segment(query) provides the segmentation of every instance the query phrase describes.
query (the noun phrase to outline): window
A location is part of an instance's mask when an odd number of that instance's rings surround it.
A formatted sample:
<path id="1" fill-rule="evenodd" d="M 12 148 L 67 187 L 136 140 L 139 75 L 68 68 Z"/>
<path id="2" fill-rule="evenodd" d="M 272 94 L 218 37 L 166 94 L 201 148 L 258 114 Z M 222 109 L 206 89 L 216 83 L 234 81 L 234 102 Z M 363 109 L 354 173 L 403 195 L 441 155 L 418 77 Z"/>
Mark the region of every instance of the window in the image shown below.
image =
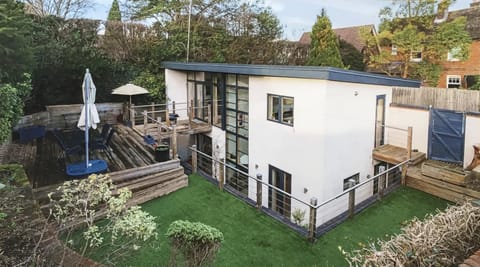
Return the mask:
<path id="1" fill-rule="evenodd" d="M 419 50 L 412 50 L 411 53 L 410 61 L 414 62 L 418 62 L 422 61 L 422 53 L 421 49 Z"/>
<path id="2" fill-rule="evenodd" d="M 344 191 L 358 184 L 359 182 L 359 173 L 356 174 L 351 176 L 343 180 L 343 189 Z"/>
<path id="3" fill-rule="evenodd" d="M 392 44 L 391 49 L 391 55 L 392 55 L 396 56 L 398 51 L 398 49 L 396 45 Z"/>
<path id="4" fill-rule="evenodd" d="M 459 75 L 447 75 L 447 88 L 460 88 L 461 86 L 461 76 Z"/>
<path id="5" fill-rule="evenodd" d="M 268 94 L 268 120 L 276 121 L 283 124 L 292 125 L 293 127 L 294 118 L 293 114 L 294 104 L 294 98 L 292 97 L 273 95 Z"/>
<path id="6" fill-rule="evenodd" d="M 450 61 L 459 61 L 459 57 L 461 50 L 459 47 L 457 47 L 452 49 L 448 52 L 447 56 L 447 60 Z"/>

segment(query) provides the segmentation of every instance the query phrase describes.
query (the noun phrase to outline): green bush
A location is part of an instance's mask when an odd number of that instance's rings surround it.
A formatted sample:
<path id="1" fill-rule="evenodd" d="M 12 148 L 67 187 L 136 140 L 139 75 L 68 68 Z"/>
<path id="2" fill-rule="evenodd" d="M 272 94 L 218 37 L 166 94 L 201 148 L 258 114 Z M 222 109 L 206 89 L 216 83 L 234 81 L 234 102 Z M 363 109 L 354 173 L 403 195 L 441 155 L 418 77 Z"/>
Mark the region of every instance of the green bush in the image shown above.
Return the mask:
<path id="1" fill-rule="evenodd" d="M 22 165 L 16 164 L 8 164 L 4 165 L 0 165 L 0 183 L 16 186 L 24 186 L 29 185 L 29 181 L 24 169 Z"/>
<path id="2" fill-rule="evenodd" d="M 177 220 L 170 225 L 167 231 L 166 235 L 170 240 L 172 244 L 172 253 L 170 261 L 170 266 L 176 266 L 178 251 L 182 254 L 184 258 L 186 266 L 203 266 L 209 263 L 212 263 L 215 255 L 219 248 L 221 243 L 224 239 L 222 232 L 215 228 L 202 223 Z"/>

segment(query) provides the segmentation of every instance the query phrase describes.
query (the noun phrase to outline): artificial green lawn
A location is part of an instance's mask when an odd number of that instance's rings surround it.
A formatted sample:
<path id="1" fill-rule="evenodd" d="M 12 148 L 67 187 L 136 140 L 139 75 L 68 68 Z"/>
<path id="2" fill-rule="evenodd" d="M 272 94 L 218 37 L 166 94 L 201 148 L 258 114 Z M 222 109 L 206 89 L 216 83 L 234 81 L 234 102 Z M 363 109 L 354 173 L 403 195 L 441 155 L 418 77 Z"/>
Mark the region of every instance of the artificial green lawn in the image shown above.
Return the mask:
<path id="1" fill-rule="evenodd" d="M 167 266 L 169 258 L 170 250 L 165 234 L 170 223 L 178 219 L 202 222 L 215 227 L 224 233 L 225 240 L 222 244 L 214 265 L 219 266 L 347 266 L 338 247 L 340 246 L 347 251 L 359 248 L 359 243 L 366 243 L 389 234 L 397 233 L 405 221 L 415 217 L 423 218 L 425 214 L 433 212 L 437 209 L 443 209 L 449 204 L 445 201 L 431 196 L 422 192 L 406 188 L 400 188 L 386 197 L 382 202 L 378 202 L 358 215 L 354 219 L 348 220 L 326 234 L 320 237 L 316 243 L 311 244 L 303 237 L 227 193 L 221 192 L 215 186 L 195 174 L 189 177 L 189 186 L 167 196 L 149 202 L 143 205 L 144 209 L 157 218 L 159 238 L 156 245 L 144 247 L 130 256 L 117 263 L 118 266 Z"/>

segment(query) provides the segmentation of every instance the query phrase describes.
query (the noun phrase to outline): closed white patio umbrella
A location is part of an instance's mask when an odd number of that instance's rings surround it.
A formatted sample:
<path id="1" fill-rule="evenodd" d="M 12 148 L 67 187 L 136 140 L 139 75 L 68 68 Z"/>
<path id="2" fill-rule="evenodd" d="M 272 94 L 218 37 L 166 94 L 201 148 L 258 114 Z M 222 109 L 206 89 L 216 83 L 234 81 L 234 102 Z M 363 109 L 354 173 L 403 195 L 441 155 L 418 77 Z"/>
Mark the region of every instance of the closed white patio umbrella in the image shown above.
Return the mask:
<path id="1" fill-rule="evenodd" d="M 89 69 L 86 69 L 86 71 L 82 85 L 82 92 L 84 104 L 82 108 L 81 114 L 78 122 L 77 127 L 85 131 L 85 161 L 83 162 L 67 165 L 67 174 L 70 176 L 82 176 L 94 173 L 102 172 L 106 171 L 108 167 L 106 162 L 103 160 L 89 160 L 89 128 L 97 129 L 97 125 L 100 121 L 97 109 L 96 110 L 95 102 L 96 88 L 93 82 Z"/>

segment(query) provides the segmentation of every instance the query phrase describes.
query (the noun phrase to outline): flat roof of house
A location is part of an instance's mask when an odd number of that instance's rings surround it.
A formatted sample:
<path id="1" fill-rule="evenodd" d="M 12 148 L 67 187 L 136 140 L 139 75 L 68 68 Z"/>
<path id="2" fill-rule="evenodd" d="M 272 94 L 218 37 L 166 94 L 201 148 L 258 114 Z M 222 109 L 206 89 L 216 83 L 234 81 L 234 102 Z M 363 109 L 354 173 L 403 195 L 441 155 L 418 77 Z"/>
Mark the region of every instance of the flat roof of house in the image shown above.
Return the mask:
<path id="1" fill-rule="evenodd" d="M 162 62 L 163 67 L 167 69 L 189 71 L 226 73 L 256 76 L 286 77 L 291 78 L 295 78 L 318 79 L 343 82 L 378 85 L 404 87 L 420 87 L 420 81 L 416 80 L 405 79 L 383 75 L 337 68 L 329 67 L 302 66 L 278 65 L 260 65 L 240 64 L 208 63 Z"/>

